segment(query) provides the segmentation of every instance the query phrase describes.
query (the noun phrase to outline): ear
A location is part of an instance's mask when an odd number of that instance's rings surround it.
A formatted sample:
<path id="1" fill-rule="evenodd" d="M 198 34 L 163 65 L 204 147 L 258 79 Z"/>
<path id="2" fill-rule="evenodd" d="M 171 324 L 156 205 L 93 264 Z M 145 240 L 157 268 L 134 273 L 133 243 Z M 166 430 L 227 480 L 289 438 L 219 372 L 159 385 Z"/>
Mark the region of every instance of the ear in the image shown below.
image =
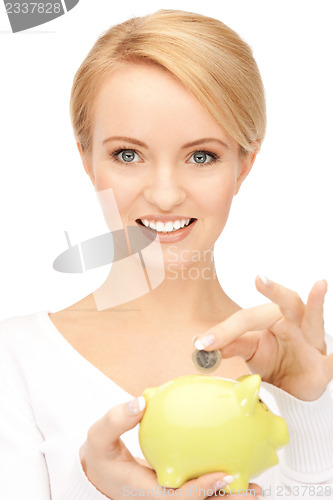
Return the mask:
<path id="1" fill-rule="evenodd" d="M 249 152 L 245 157 L 241 157 L 240 160 L 240 168 L 236 183 L 236 187 L 234 195 L 238 193 L 241 186 L 243 182 L 251 170 L 257 154 L 259 145 L 256 141 L 256 146 L 253 152 Z"/>
<path id="2" fill-rule="evenodd" d="M 91 155 L 85 152 L 84 151 L 81 143 L 79 140 L 76 142 L 78 150 L 80 154 L 83 165 L 86 172 L 90 178 L 93 185 L 95 185 L 95 179 L 92 164 L 92 160 Z"/>
<path id="3" fill-rule="evenodd" d="M 243 376 L 238 379 L 239 384 L 235 389 L 235 394 L 240 406 L 244 409 L 245 413 L 249 415 L 253 414 L 257 404 L 258 400 L 261 379 L 258 374 L 249 375 Z"/>

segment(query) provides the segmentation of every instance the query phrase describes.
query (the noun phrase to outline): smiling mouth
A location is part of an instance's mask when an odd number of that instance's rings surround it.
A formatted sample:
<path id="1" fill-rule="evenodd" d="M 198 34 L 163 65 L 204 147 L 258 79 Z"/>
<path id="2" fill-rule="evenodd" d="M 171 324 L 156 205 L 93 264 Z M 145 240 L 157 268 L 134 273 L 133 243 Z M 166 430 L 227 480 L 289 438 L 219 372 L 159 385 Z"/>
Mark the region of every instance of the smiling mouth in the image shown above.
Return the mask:
<path id="1" fill-rule="evenodd" d="M 196 218 L 190 218 L 186 219 L 181 219 L 173 221 L 164 222 L 156 220 L 152 221 L 148 221 L 147 219 L 135 219 L 138 224 L 155 231 L 159 233 L 173 233 L 181 230 L 187 227 L 197 220 Z"/>

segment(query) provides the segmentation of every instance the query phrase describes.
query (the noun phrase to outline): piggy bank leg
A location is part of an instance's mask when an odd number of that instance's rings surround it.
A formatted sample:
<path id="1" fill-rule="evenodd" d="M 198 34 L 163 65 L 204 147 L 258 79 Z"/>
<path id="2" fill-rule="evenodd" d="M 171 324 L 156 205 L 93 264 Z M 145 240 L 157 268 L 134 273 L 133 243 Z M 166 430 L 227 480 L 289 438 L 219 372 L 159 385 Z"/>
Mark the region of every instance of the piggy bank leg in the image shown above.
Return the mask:
<path id="1" fill-rule="evenodd" d="M 244 495 L 246 491 L 249 487 L 249 477 L 248 477 L 243 474 L 234 473 L 230 474 L 234 477 L 234 481 L 229 485 L 222 489 L 224 490 L 226 494 L 231 494 L 235 495 L 239 490 L 239 493 Z"/>
<path id="2" fill-rule="evenodd" d="M 179 488 L 187 480 L 176 470 L 175 466 L 168 465 L 156 470 L 158 485 L 170 488 Z"/>

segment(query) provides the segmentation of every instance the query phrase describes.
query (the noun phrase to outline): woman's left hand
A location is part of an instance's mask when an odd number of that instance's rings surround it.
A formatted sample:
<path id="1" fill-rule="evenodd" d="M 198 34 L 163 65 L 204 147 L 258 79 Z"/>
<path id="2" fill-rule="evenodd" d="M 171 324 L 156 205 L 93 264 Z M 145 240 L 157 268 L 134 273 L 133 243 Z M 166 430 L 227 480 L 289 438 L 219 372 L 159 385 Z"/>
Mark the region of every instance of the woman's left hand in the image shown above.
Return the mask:
<path id="1" fill-rule="evenodd" d="M 324 300 L 327 289 L 327 282 L 323 280 L 316 282 L 309 293 L 307 304 L 303 302 L 297 293 L 267 279 L 263 281 L 258 275 L 255 282 L 258 291 L 273 302 L 238 311 L 206 332 L 204 336 L 198 336 L 194 346 L 208 351 L 220 349 L 223 358 L 238 356 L 243 357 L 251 370 L 261 376 L 262 380 L 270 383 L 286 391 L 299 399 L 309 401 L 314 400 L 321 396 L 328 384 L 333 379 L 333 354 L 326 356 L 325 334 L 323 312 Z M 204 339 L 207 335 L 210 342 L 208 346 Z"/>

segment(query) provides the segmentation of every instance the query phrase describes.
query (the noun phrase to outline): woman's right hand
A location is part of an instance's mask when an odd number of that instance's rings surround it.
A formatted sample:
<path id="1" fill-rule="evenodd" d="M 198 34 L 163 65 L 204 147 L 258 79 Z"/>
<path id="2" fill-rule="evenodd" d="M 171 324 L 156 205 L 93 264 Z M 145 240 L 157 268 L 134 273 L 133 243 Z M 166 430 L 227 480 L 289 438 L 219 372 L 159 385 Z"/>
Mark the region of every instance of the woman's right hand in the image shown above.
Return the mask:
<path id="1" fill-rule="evenodd" d="M 83 469 L 90 482 L 102 493 L 113 500 L 124 500 L 124 496 L 139 495 L 139 490 L 148 490 L 158 497 L 164 496 L 169 497 L 168 488 L 164 490 L 158 485 L 156 473 L 153 469 L 136 460 L 125 446 L 119 436 L 125 432 L 136 426 L 143 416 L 145 403 L 143 395 L 127 403 L 114 407 L 90 427 L 87 434 L 87 439 L 80 449 L 80 458 Z M 189 481 L 182 485 L 182 495 L 191 497 L 191 500 L 202 499 L 213 494 L 212 490 L 217 490 L 226 485 L 224 478 L 228 477 L 224 473 L 214 472 Z M 257 485 L 251 484 L 250 488 L 255 489 L 256 494 L 260 495 L 261 490 Z M 243 500 L 247 496 L 243 494 L 238 498 Z M 238 496 L 233 494 L 232 499 L 237 500 Z"/>

